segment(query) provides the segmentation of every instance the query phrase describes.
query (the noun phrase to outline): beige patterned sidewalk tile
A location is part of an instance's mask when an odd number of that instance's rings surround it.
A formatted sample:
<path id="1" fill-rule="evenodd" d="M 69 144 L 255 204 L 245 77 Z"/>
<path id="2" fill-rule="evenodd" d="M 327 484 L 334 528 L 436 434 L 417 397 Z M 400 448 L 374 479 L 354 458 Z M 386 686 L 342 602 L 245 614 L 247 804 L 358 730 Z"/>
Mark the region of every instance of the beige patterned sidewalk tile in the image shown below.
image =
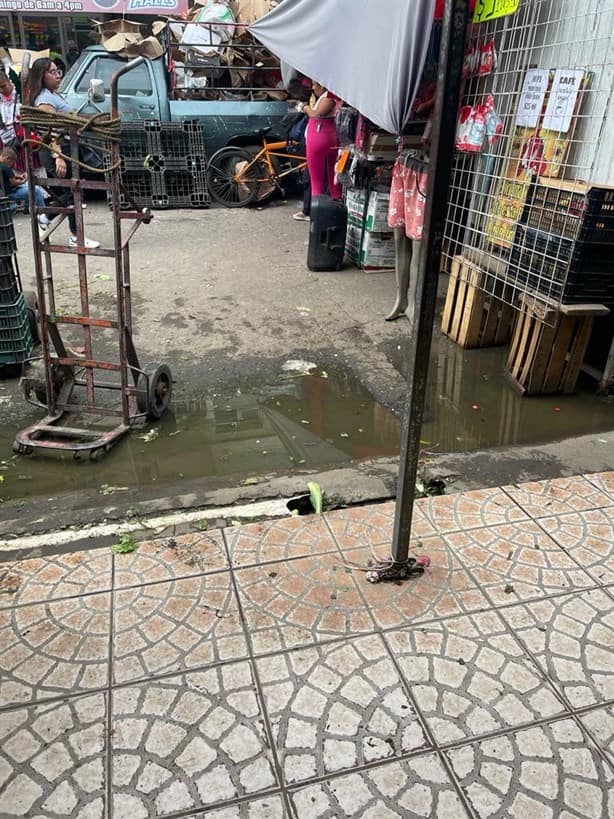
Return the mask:
<path id="1" fill-rule="evenodd" d="M 588 743 L 586 736 L 571 718 L 521 730 L 507 735 L 470 744 L 446 753 L 468 801 L 480 819 L 571 819 L 576 816 L 597 819 L 614 815 L 614 775 L 595 750 Z"/>
<path id="2" fill-rule="evenodd" d="M 599 489 L 599 491 L 603 492 L 609 495 L 612 500 L 614 500 L 614 471 L 607 471 L 609 472 L 595 473 L 597 474 L 586 475 L 587 480 Z"/>
<path id="3" fill-rule="evenodd" d="M 564 694 L 574 709 L 614 699 L 614 664 L 612 660 L 614 649 L 614 600 L 601 590 L 593 590 L 577 594 L 554 598 L 501 610 L 501 614 L 508 623 L 516 636 L 531 653 L 558 690 Z"/>
<path id="4" fill-rule="evenodd" d="M 351 773 L 291 791 L 290 795 L 297 819 L 335 819 L 340 816 L 349 819 L 434 819 L 464 819 L 469 816 L 462 804 L 446 771 L 436 754 L 430 754 L 401 761 L 394 761 L 366 771 Z"/>
<path id="5" fill-rule="evenodd" d="M 411 693 L 438 744 L 476 737 L 499 730 L 518 726 L 565 713 L 566 709 L 508 631 L 495 611 L 447 619 L 438 623 L 386 634 L 385 638 L 398 662 Z"/>
<path id="6" fill-rule="evenodd" d="M 527 515 L 499 488 L 489 488 L 460 493 L 431 497 L 426 500 L 425 513 L 438 534 L 486 526 L 492 526 L 527 519 Z"/>
<path id="7" fill-rule="evenodd" d="M 591 734 L 594 740 L 603 750 L 607 755 L 614 766 L 614 706 L 610 706 L 597 709 L 589 712 L 579 717 L 581 722 L 586 730 Z"/>
<path id="8" fill-rule="evenodd" d="M 610 506 L 612 502 L 609 496 L 595 487 L 592 483 L 582 476 L 576 476 L 504 486 L 503 488 L 532 519 Z"/>
<path id="9" fill-rule="evenodd" d="M 426 555 L 430 557 L 431 563 L 424 573 L 397 584 L 388 582 L 374 584 L 368 581 L 364 573 L 355 572 L 360 591 L 366 602 L 366 607 L 371 613 L 377 625 L 382 628 L 391 628 L 431 619 L 445 617 L 491 607 L 490 602 L 452 552 L 441 537 L 433 537 L 422 540 L 422 548 L 411 551 L 411 556 Z M 346 553 L 344 558 L 362 566 L 373 565 L 372 550 L 363 549 Z"/>
<path id="10" fill-rule="evenodd" d="M 31 819 L 50 819 L 57 816 L 86 819 L 101 819 L 104 815 L 105 789 L 104 740 L 106 705 L 104 694 L 96 694 L 54 703 L 5 712 L 0 719 L 0 815 L 5 819 L 27 816 Z"/>
<path id="11" fill-rule="evenodd" d="M 110 593 L 105 593 L 24 606 L 0 612 L 0 707 L 100 687 L 108 684 L 108 660 L 110 633 Z"/>
<path id="12" fill-rule="evenodd" d="M 373 631 L 374 625 L 361 597 L 351 572 L 344 567 L 340 555 L 336 552 L 331 554 L 237 570 L 235 576 L 248 631 L 256 654 L 306 645 L 326 639 Z"/>
<path id="13" fill-rule="evenodd" d="M 288 559 L 322 554 L 337 551 L 334 540 L 321 516 L 299 516 L 261 522 L 226 528 L 224 532 L 233 566 L 243 566 Z"/>
<path id="14" fill-rule="evenodd" d="M 481 588 L 496 605 L 507 604 L 520 600 L 527 600 L 576 588 L 584 588 L 594 585 L 593 579 L 533 521 L 519 521 L 511 524 L 447 534 L 444 538 L 465 568 L 469 570 Z"/>
<path id="15" fill-rule="evenodd" d="M 222 534 L 219 529 L 210 532 L 194 533 L 141 542 L 136 552 L 114 555 L 114 587 L 118 588 L 163 580 L 167 580 L 226 569 L 228 565 Z"/>
<path id="16" fill-rule="evenodd" d="M 366 506 L 358 506 L 333 511 L 325 514 L 326 519 L 341 550 L 345 550 L 363 546 L 383 546 L 390 550 L 392 541 L 395 507 L 394 501 L 381 504 L 370 504 Z M 415 503 L 412 522 L 412 543 L 419 539 L 435 534 L 434 528 L 424 515 L 425 499 L 418 499 Z"/>
<path id="17" fill-rule="evenodd" d="M 230 572 L 211 574 L 115 591 L 113 643 L 113 676 L 117 683 L 219 662 L 248 657 L 248 650 Z"/>
<path id="18" fill-rule="evenodd" d="M 596 581 L 605 584 L 614 582 L 614 505 L 603 509 L 593 510 L 548 518 L 542 518 L 539 522 L 540 526 L 584 568 Z"/>
<path id="19" fill-rule="evenodd" d="M 250 800 L 197 814 L 193 814 L 185 819 L 285 819 L 289 816 L 285 809 L 283 799 L 279 794 L 274 794 L 258 799 Z"/>
<path id="20" fill-rule="evenodd" d="M 392 758 L 430 746 L 421 725 L 406 695 L 400 678 L 380 636 L 372 635 L 340 643 L 302 649 L 256 661 L 264 698 L 285 783 L 291 784 L 388 758 Z"/>
<path id="21" fill-rule="evenodd" d="M 202 810 L 208 805 L 225 802 L 279 787 L 276 777 L 250 665 L 247 661 L 211 669 L 150 681 L 142 685 L 117 689 L 113 696 L 113 819 L 137 819 L 151 816 L 160 817 L 180 811 Z"/>
<path id="22" fill-rule="evenodd" d="M 0 608 L 108 590 L 111 586 L 111 554 L 108 548 L 104 548 L 23 560 L 0 564 Z"/>

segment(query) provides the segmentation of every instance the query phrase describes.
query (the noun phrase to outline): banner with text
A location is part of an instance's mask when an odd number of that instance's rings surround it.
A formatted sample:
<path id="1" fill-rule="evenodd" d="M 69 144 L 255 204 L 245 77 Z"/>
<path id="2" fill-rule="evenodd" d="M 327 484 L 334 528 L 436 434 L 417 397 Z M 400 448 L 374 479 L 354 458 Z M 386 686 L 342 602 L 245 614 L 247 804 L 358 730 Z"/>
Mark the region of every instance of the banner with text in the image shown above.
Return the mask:
<path id="1" fill-rule="evenodd" d="M 184 15 L 188 9 L 188 0 L 0 0 L 0 11 L 47 14 L 86 14 L 99 15 L 105 13 L 121 15 L 136 15 L 140 14 L 172 16 Z"/>

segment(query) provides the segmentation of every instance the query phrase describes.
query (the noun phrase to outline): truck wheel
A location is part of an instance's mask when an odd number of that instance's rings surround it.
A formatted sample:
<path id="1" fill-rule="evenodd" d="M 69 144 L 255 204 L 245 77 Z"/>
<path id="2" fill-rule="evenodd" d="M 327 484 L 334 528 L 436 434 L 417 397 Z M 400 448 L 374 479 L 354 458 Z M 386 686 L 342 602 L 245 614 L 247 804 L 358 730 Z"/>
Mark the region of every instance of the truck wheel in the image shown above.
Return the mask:
<path id="1" fill-rule="evenodd" d="M 264 167 L 259 163 L 245 170 L 254 158 L 249 152 L 240 148 L 228 147 L 220 150 L 212 156 L 207 171 L 207 182 L 209 192 L 213 200 L 222 205 L 233 208 L 246 206 L 256 199 L 260 185 L 259 179 L 265 178 L 266 174 Z"/>

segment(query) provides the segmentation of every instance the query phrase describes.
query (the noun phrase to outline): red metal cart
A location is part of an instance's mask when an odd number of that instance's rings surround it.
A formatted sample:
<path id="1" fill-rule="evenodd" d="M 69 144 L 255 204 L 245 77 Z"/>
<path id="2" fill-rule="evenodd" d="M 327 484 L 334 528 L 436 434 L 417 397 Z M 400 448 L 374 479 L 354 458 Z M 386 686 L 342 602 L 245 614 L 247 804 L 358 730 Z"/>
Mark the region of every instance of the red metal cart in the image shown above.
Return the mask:
<path id="1" fill-rule="evenodd" d="M 55 217 L 44 234 L 40 234 L 33 194 L 30 203 L 41 344 L 41 356 L 26 363 L 22 380 L 26 400 L 47 410 L 46 417 L 17 433 L 13 447 L 17 453 L 28 454 L 40 450 L 88 453 L 93 460 L 101 457 L 127 433 L 136 420 L 158 420 L 171 403 L 172 375 L 164 363 L 141 366 L 132 338 L 132 328 L 129 242 L 141 224 L 150 222 L 153 214 L 131 202 L 131 210 L 120 210 L 120 125 L 117 102 L 119 78 L 144 60 L 139 56 L 114 74 L 111 81 L 111 113 L 86 119 L 75 115 L 54 116 L 37 109 L 22 108 L 22 121 L 27 128 L 66 134 L 70 140 L 72 176 L 65 179 L 39 180 L 33 178 L 32 158 L 36 143 L 28 142 L 26 147 L 31 191 L 34 182 L 48 188 L 51 193 L 59 187 L 71 192 L 74 205 L 56 201 L 41 211 Z M 86 190 L 105 190 L 110 200 L 113 222 L 113 247 L 92 249 L 84 247 L 83 194 Z M 117 308 L 114 318 L 102 318 L 90 312 L 87 265 L 89 256 L 114 259 Z M 53 255 L 60 253 L 76 255 L 80 296 L 80 315 L 65 315 L 58 307 L 54 286 Z M 108 168 L 96 178 L 84 178 L 79 163 L 85 146 L 97 149 L 108 158 Z M 106 330 L 115 332 L 117 340 L 117 360 L 98 360 L 93 353 L 93 333 Z M 53 244 L 53 234 L 74 208 L 76 223 L 77 247 Z M 62 334 L 80 327 L 83 355 L 74 351 Z M 110 394 L 119 395 L 119 404 L 104 399 Z M 124 222 L 132 222 L 124 237 L 122 229 Z"/>

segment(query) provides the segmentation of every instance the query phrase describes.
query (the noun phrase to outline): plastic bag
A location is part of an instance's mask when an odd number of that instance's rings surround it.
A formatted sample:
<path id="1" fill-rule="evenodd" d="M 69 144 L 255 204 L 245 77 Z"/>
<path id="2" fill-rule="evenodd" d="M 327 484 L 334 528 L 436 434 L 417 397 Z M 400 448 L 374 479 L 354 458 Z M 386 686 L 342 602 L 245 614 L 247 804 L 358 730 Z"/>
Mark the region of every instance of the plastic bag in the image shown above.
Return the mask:
<path id="1" fill-rule="evenodd" d="M 486 124 L 484 106 L 478 105 L 476 106 L 463 106 L 460 111 L 456 140 L 456 150 L 463 152 L 477 152 L 481 151 L 486 133 Z"/>
<path id="2" fill-rule="evenodd" d="M 198 12 L 192 24 L 186 24 L 180 40 L 181 46 L 190 46 L 203 55 L 215 54 L 221 51 L 220 45 L 231 40 L 234 32 L 234 16 L 230 8 L 222 3 L 212 3 Z M 197 23 L 204 23 L 213 24 L 201 26 Z"/>
<path id="3" fill-rule="evenodd" d="M 501 134 L 503 129 L 503 124 L 494 107 L 494 99 L 492 95 L 488 95 L 484 104 L 483 108 L 485 119 L 486 135 L 488 140 L 488 144 L 491 146 L 495 143 Z"/>

